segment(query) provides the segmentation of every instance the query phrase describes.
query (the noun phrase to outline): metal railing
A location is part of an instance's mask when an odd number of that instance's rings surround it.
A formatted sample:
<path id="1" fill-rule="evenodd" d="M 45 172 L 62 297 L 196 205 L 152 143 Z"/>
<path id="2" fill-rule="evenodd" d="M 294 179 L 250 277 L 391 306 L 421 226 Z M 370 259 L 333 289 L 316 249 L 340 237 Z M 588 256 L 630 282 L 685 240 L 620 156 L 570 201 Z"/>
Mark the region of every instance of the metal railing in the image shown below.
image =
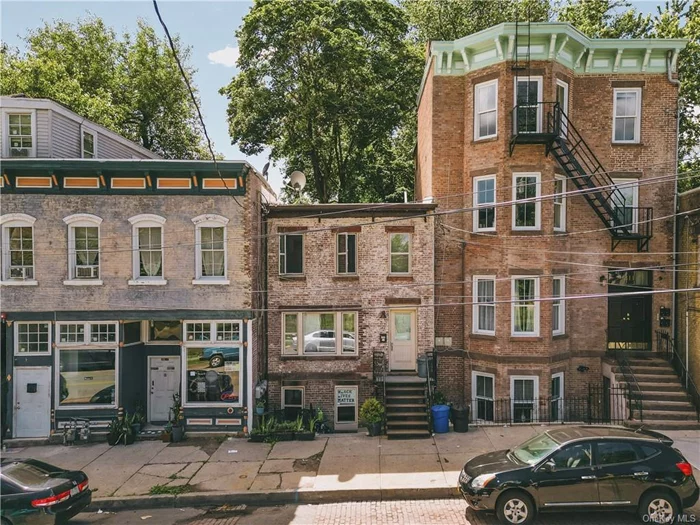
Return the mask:
<path id="1" fill-rule="evenodd" d="M 472 424 L 481 425 L 532 423 L 562 424 L 569 423 L 598 424 L 621 424 L 630 417 L 629 402 L 629 389 L 624 385 L 606 388 L 601 385 L 589 385 L 587 395 L 568 397 L 544 397 L 529 399 L 516 399 L 511 397 L 495 399 L 480 398 L 471 400 L 470 420 Z"/>
<path id="2" fill-rule="evenodd" d="M 624 352 L 616 349 L 607 350 L 607 354 L 612 356 L 618 366 L 629 391 L 629 402 L 630 418 L 634 418 L 634 411 L 637 411 L 639 421 L 643 421 L 643 399 L 642 392 L 637 379 L 631 368 L 627 357 Z"/>
<path id="3" fill-rule="evenodd" d="M 437 382 L 437 355 L 434 350 L 426 352 L 427 364 L 426 362 L 427 378 L 426 386 L 427 392 L 427 407 L 429 423 L 429 428 L 432 429 L 433 425 L 432 410 L 434 395 L 434 388 Z"/>
<path id="4" fill-rule="evenodd" d="M 372 354 L 373 358 L 373 367 L 372 371 L 373 375 L 373 383 L 375 386 L 375 395 L 382 403 L 386 403 L 386 379 L 388 367 L 388 361 L 386 352 L 379 350 L 373 350 Z"/>
<path id="5" fill-rule="evenodd" d="M 679 354 L 675 346 L 674 340 L 667 331 L 656 330 L 657 351 L 669 362 L 680 379 L 685 390 L 692 402 L 696 411 L 697 420 L 700 422 L 700 395 L 698 389 L 691 376 L 683 360 Z"/>

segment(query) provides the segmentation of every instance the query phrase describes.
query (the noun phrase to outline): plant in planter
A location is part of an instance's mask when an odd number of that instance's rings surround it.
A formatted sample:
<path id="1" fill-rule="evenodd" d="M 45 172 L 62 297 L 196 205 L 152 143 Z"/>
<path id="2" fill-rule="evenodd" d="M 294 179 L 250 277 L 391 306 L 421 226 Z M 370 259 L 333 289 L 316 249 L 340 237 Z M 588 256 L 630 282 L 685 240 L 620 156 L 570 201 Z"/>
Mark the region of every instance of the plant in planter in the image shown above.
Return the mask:
<path id="1" fill-rule="evenodd" d="M 132 444 L 135 440 L 135 436 L 131 427 L 131 422 L 129 417 L 125 416 L 121 418 L 113 418 L 108 427 L 108 431 L 107 440 L 109 445 L 113 446 L 122 442 L 125 445 Z"/>
<path id="2" fill-rule="evenodd" d="M 321 409 L 317 409 L 317 411 L 309 417 L 307 430 L 303 429 L 303 419 L 302 422 L 302 427 L 295 433 L 295 437 L 297 440 L 308 441 L 315 439 L 315 431 L 317 423 L 323 420 L 323 413 Z"/>
<path id="3" fill-rule="evenodd" d="M 265 410 L 265 402 L 263 399 L 259 399 L 256 403 L 256 408 L 255 406 L 256 414 L 261 416 L 264 414 Z"/>
<path id="4" fill-rule="evenodd" d="M 363 425 L 367 427 L 370 436 L 377 436 L 381 434 L 381 429 L 385 413 L 385 407 L 380 401 L 375 398 L 367 398 L 360 409 L 360 419 Z"/>
<path id="5" fill-rule="evenodd" d="M 146 423 L 145 409 L 142 403 L 140 401 L 135 404 L 135 407 L 133 423 L 136 434 L 140 433 Z"/>
<path id="6" fill-rule="evenodd" d="M 172 423 L 168 422 L 164 427 L 164 428 L 161 434 L 161 438 L 162 442 L 164 442 L 168 443 L 172 441 L 172 431 L 173 427 Z"/>
<path id="7" fill-rule="evenodd" d="M 277 424 L 275 432 L 271 433 L 272 437 L 277 441 L 293 441 L 295 436 L 296 423 L 294 421 L 288 422 L 286 421 L 281 423 Z"/>
<path id="8" fill-rule="evenodd" d="M 276 431 L 277 423 L 274 417 L 267 417 L 263 416 L 261 421 L 259 427 L 254 429 L 250 432 L 250 442 L 264 442 L 266 438 Z"/>
<path id="9" fill-rule="evenodd" d="M 178 442 L 183 440 L 185 435 L 184 420 L 184 414 L 183 414 L 180 396 L 177 392 L 173 396 L 173 404 L 170 409 L 171 418 L 170 422 L 172 425 L 172 442 Z"/>

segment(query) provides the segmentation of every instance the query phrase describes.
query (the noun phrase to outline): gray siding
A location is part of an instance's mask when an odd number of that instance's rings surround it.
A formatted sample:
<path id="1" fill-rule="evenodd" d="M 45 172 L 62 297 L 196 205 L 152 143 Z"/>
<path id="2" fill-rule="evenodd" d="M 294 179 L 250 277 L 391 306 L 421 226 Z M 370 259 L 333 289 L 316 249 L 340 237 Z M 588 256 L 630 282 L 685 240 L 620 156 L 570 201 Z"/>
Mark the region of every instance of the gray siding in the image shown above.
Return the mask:
<path id="1" fill-rule="evenodd" d="M 49 110 L 36 110 L 36 131 L 37 135 L 36 140 L 36 156 L 39 158 L 50 158 L 49 124 Z"/>
<path id="2" fill-rule="evenodd" d="M 52 114 L 52 127 L 51 131 L 52 149 L 52 157 L 57 158 L 81 158 L 80 143 L 80 129 L 79 124 L 54 111 Z"/>
<path id="3" fill-rule="evenodd" d="M 140 150 L 135 147 L 131 147 L 121 143 L 108 136 L 98 132 L 97 154 L 98 158 L 123 159 L 128 159 L 135 158 L 139 159 L 152 158 L 151 156 L 147 156 Z"/>

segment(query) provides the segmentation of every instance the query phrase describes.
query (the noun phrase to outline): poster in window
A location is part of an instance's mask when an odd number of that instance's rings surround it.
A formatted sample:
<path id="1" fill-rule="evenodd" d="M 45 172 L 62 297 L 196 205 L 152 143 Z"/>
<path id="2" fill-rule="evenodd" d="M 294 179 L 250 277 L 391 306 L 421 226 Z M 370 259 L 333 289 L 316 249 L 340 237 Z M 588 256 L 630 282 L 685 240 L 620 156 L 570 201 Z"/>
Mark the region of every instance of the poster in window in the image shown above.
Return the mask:
<path id="1" fill-rule="evenodd" d="M 336 422 L 340 424 L 345 423 L 355 423 L 356 419 L 357 395 L 357 387 L 336 387 Z"/>

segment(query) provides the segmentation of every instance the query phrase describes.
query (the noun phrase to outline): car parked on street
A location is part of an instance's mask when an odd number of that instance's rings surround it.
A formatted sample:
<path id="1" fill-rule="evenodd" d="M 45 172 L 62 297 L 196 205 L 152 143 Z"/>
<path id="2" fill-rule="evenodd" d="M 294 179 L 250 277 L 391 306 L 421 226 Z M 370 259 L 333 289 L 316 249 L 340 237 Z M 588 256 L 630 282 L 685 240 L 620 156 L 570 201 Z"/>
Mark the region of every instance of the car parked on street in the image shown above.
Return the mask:
<path id="1" fill-rule="evenodd" d="M 44 525 L 62 523 L 83 511 L 91 503 L 91 492 L 87 477 L 84 472 L 67 470 L 33 459 L 3 458 L 0 463 L 0 513 L 2 525 Z"/>
<path id="2" fill-rule="evenodd" d="M 698 501 L 699 491 L 691 466 L 679 451 L 672 447 L 673 440 L 657 432 L 616 427 L 583 427 L 553 428 L 510 450 L 502 450 L 478 456 L 467 462 L 459 476 L 459 488 L 470 509 L 495 512 L 501 522 L 507 525 L 528 525 L 539 511 L 583 509 L 634 509 L 645 523 L 674 523 L 685 508 L 691 507 Z"/>

